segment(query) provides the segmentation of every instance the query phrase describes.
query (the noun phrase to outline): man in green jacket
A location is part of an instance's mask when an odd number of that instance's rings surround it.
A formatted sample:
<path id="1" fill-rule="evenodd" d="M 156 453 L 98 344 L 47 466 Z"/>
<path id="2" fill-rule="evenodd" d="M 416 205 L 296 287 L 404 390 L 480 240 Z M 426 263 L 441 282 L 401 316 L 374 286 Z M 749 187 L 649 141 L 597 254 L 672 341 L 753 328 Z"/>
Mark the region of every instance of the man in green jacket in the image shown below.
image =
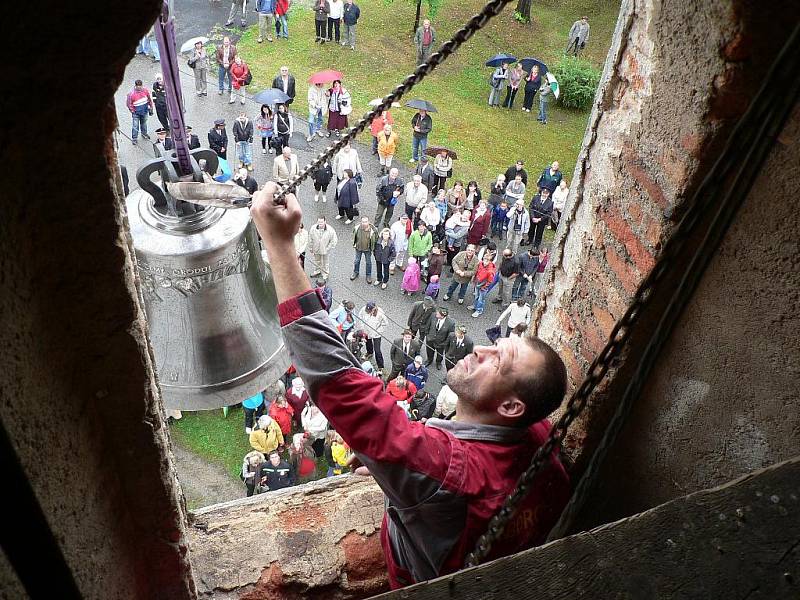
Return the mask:
<path id="1" fill-rule="evenodd" d="M 368 217 L 361 217 L 361 223 L 355 227 L 353 237 L 353 246 L 355 250 L 354 271 L 350 278 L 351 281 L 356 279 L 360 273 L 360 266 L 362 256 L 366 257 L 366 282 L 372 285 L 372 256 L 377 239 L 378 231 L 369 221 Z"/>
<path id="2" fill-rule="evenodd" d="M 461 285 L 458 296 L 458 303 L 463 304 L 465 295 L 470 282 L 475 274 L 479 263 L 476 253 L 476 247 L 470 243 L 465 250 L 460 252 L 453 258 L 452 267 L 454 272 L 453 279 L 443 300 L 448 301 L 459 285 Z"/>
<path id="3" fill-rule="evenodd" d="M 432 239 L 432 235 L 427 229 L 426 225 L 420 221 L 417 229 L 410 235 L 408 243 L 408 255 L 413 257 L 419 262 L 425 260 L 433 245 Z"/>

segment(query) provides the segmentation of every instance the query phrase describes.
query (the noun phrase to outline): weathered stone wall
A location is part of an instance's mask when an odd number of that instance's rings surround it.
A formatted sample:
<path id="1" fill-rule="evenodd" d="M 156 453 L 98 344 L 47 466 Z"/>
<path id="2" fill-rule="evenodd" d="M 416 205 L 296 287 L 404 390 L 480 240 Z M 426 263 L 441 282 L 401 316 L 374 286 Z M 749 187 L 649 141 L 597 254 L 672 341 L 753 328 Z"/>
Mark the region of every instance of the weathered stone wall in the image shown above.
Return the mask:
<path id="1" fill-rule="evenodd" d="M 14 58 L 8 61 L 0 122 L 0 159 L 5 173 L 0 224 L 0 380 L 2 395 L 2 422 L 80 590 L 85 598 L 188 598 L 194 594 L 187 556 L 182 499 L 171 462 L 150 356 L 144 341 L 145 321 L 136 302 L 129 241 L 122 227 L 116 178 L 116 157 L 110 142 L 116 119 L 111 99 L 138 41 L 157 15 L 159 2 L 111 3 L 95 1 L 74 2 L 15 5 L 4 22 L 5 43 L 14 49 Z M 42 565 L 42 577 L 48 577 L 48 565 Z"/>
<path id="2" fill-rule="evenodd" d="M 573 384 L 579 383 L 659 251 L 685 209 L 685 203 L 715 161 L 737 118 L 742 114 L 799 15 L 797 3 L 779 2 L 757 7 L 739 2 L 625 1 L 574 177 L 565 218 L 555 238 L 552 266 L 534 322 L 536 334 L 554 344 L 564 358 Z M 789 374 L 796 372 L 797 340 L 797 271 L 796 218 L 786 201 L 797 193 L 796 169 L 770 168 L 749 202 L 751 214 L 744 216 L 726 244 L 684 321 L 695 325 L 680 327 L 681 342 L 661 361 L 668 372 L 657 375 L 651 398 L 642 400 L 623 453 L 605 482 L 621 491 L 609 494 L 608 502 L 616 509 L 590 522 L 597 523 L 657 504 L 682 493 L 714 485 L 759 466 L 785 458 L 798 446 L 796 411 L 786 419 L 787 399 L 798 395 Z M 610 376 L 568 439 L 580 473 L 616 405 L 608 400 L 620 391 L 630 373 L 625 366 Z M 635 337 L 629 355 L 638 356 L 647 338 Z M 785 134 L 796 145 L 794 129 Z M 700 404 L 705 417 L 696 419 Z M 772 379 L 765 387 L 760 378 Z M 686 265 L 686 255 L 676 265 Z"/>
<path id="3" fill-rule="evenodd" d="M 190 535 L 191 556 L 201 597 L 219 600 L 268 600 L 312 598 L 341 599 L 364 598 L 385 590 L 388 586 L 379 537 L 383 508 L 383 495 L 372 478 L 345 475 L 213 506 L 192 513 Z"/>

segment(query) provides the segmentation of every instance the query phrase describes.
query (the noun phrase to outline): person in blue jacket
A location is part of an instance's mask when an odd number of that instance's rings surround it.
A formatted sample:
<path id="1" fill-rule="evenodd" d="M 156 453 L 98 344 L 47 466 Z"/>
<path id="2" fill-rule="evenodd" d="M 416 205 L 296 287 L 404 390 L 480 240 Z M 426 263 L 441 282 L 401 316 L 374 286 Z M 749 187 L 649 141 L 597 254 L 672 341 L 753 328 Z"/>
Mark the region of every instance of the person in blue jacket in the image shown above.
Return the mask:
<path id="1" fill-rule="evenodd" d="M 261 391 L 246 399 L 241 403 L 244 410 L 245 418 L 245 432 L 249 435 L 253 429 L 253 423 L 266 412 L 263 393 Z"/>
<path id="2" fill-rule="evenodd" d="M 423 389 L 429 377 L 429 372 L 426 366 L 424 365 L 422 356 L 417 355 L 412 363 L 407 366 L 405 372 L 405 376 L 407 380 L 412 382 L 416 386 L 417 390 Z"/>

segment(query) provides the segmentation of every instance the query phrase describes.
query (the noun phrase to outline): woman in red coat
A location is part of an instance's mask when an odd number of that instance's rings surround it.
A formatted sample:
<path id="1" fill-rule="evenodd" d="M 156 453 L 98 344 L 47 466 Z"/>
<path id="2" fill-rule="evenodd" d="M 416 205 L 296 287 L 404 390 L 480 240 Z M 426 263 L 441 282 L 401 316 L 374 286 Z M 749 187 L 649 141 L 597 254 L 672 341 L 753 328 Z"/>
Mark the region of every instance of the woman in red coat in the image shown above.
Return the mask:
<path id="1" fill-rule="evenodd" d="M 234 103 L 238 94 L 242 105 L 244 105 L 246 97 L 247 77 L 249 73 L 249 68 L 237 53 L 232 66 L 231 64 L 230 71 L 233 91 L 231 93 L 229 102 Z"/>
<path id="2" fill-rule="evenodd" d="M 472 213 L 472 219 L 470 227 L 467 234 L 467 243 L 472 244 L 477 246 L 489 230 L 491 215 L 490 211 L 487 209 L 486 202 L 481 201 L 476 209 Z"/>

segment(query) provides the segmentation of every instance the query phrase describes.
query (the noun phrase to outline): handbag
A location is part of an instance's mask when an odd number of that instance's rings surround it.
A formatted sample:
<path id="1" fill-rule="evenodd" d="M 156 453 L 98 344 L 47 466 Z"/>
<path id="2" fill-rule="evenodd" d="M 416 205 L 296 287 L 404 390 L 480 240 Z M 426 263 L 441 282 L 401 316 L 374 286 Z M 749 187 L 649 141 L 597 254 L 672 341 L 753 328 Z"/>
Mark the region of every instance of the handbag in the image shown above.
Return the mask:
<path id="1" fill-rule="evenodd" d="M 252 76 L 252 72 L 248 70 L 248 71 L 244 79 L 243 84 L 246 86 L 251 84 L 252 82 L 253 77 Z"/>
<path id="2" fill-rule="evenodd" d="M 187 64 L 189 68 L 194 69 L 196 65 L 196 59 L 192 58 L 190 59 L 188 59 Z"/>
<path id="3" fill-rule="evenodd" d="M 446 178 L 451 178 L 453 175 L 453 171 L 451 167 L 447 172 Z"/>
<path id="4" fill-rule="evenodd" d="M 360 216 L 360 212 L 358 208 L 354 205 L 352 208 L 352 212 L 353 216 Z"/>

